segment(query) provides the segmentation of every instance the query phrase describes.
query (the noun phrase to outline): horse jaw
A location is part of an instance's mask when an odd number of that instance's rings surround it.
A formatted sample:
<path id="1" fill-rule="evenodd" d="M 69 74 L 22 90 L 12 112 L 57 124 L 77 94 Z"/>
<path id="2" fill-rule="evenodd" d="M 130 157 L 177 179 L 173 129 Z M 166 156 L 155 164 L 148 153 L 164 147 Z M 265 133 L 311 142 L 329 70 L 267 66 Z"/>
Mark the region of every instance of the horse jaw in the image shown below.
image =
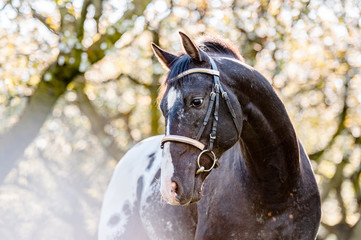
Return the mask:
<path id="1" fill-rule="evenodd" d="M 204 177 L 196 177 L 194 168 L 193 171 L 189 168 L 179 176 L 176 176 L 174 170 L 175 168 L 172 161 L 172 157 L 170 151 L 170 144 L 172 144 L 168 142 L 164 144 L 162 164 L 161 165 L 161 185 L 160 190 L 162 197 L 164 201 L 171 205 L 188 205 L 192 203 L 198 202 L 201 198 L 201 189 L 204 181 Z"/>

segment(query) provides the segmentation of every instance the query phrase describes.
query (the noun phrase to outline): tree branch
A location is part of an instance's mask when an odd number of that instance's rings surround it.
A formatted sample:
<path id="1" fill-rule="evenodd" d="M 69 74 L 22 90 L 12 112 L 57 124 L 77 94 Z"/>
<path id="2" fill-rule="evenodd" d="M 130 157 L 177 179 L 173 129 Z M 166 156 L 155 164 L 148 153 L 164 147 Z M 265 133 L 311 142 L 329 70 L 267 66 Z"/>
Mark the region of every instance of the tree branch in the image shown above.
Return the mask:
<path id="1" fill-rule="evenodd" d="M 137 85 L 140 85 L 148 89 L 152 88 L 151 87 L 151 86 L 152 85 L 141 82 L 137 79 L 127 74 L 121 74 L 120 77 L 123 76 L 125 76 L 127 78 L 133 83 Z"/>
<path id="2" fill-rule="evenodd" d="M 129 118 L 134 111 L 135 110 L 135 106 L 133 107 L 128 111 L 124 113 L 125 112 L 121 112 L 110 118 L 113 120 L 115 120 L 120 118 L 127 119 L 125 120 L 129 119 Z"/>
<path id="3" fill-rule="evenodd" d="M 95 9 L 94 20 L 96 21 L 97 31 L 98 33 L 99 31 L 99 20 L 102 14 L 103 7 L 102 2 L 103 4 L 103 0 L 94 0 L 93 3 L 93 5 Z"/>
<path id="4" fill-rule="evenodd" d="M 360 217 L 356 224 L 352 227 L 351 235 L 349 240 L 359 240 L 361 235 L 361 217 Z"/>
<path id="5" fill-rule="evenodd" d="M 337 129 L 326 146 L 323 149 L 313 153 L 309 154 L 309 158 L 314 160 L 319 161 L 321 157 L 327 149 L 329 149 L 334 143 L 336 139 L 341 133 L 345 128 L 345 124 L 344 123 L 346 119 L 347 115 L 348 108 L 347 103 L 348 94 L 349 88 L 349 79 L 346 79 L 345 89 L 344 93 L 343 106 L 340 116 L 339 122 L 337 128 Z"/>
<path id="6" fill-rule="evenodd" d="M 51 32 L 57 35 L 59 35 L 59 32 L 55 31 L 57 30 L 53 28 L 46 22 L 46 17 L 45 17 L 40 14 L 34 9 L 30 6 L 30 8 L 32 12 L 32 16 L 38 20 Z"/>
<path id="7" fill-rule="evenodd" d="M 80 17 L 77 21 L 76 24 L 76 30 L 79 42 L 81 42 L 83 40 L 84 32 L 84 23 L 86 19 L 87 11 L 88 8 L 91 2 L 90 0 L 84 0 L 83 3 L 81 12 Z"/>
<path id="8" fill-rule="evenodd" d="M 332 189 L 334 189 L 342 183 L 343 179 L 343 170 L 345 166 L 345 160 L 346 162 L 345 156 L 340 164 L 338 164 L 336 171 L 333 176 L 329 181 L 322 184 L 322 188 L 321 199 L 324 200 L 326 199 Z"/>
<path id="9" fill-rule="evenodd" d="M 78 106 L 83 114 L 87 116 L 91 124 L 91 128 L 93 132 L 98 138 L 101 144 L 106 151 L 112 156 L 114 160 L 118 161 L 124 152 L 119 148 L 114 137 L 107 133 L 106 134 L 105 128 L 110 122 L 109 120 L 99 114 L 94 107 L 88 97 L 84 92 L 85 83 L 84 76 L 78 76 L 74 82 L 75 88 L 77 95 L 78 101 L 77 99 Z"/>
<path id="10" fill-rule="evenodd" d="M 344 199 L 343 199 L 341 191 L 342 182 L 341 182 L 335 187 L 336 193 L 336 198 L 339 204 L 339 205 L 341 212 L 342 217 L 341 220 L 342 223 L 346 223 L 346 214 L 347 216 L 346 209 Z"/>
<path id="11" fill-rule="evenodd" d="M 107 32 L 100 37 L 98 41 L 94 42 L 87 50 L 88 57 L 89 63 L 93 64 L 101 59 L 105 56 L 105 51 L 101 48 L 102 44 L 106 44 L 107 49 L 111 48 L 121 37 L 126 31 L 125 29 L 128 29 L 132 25 L 134 21 L 126 21 L 128 20 L 132 20 L 134 16 L 138 16 L 143 13 L 150 0 L 142 1 L 144 0 L 133 0 L 134 8 L 126 11 L 121 19 L 112 26 L 108 27 Z M 122 30 L 118 31 L 115 26 L 121 26 Z M 130 26 L 123 26 L 127 24 Z"/>

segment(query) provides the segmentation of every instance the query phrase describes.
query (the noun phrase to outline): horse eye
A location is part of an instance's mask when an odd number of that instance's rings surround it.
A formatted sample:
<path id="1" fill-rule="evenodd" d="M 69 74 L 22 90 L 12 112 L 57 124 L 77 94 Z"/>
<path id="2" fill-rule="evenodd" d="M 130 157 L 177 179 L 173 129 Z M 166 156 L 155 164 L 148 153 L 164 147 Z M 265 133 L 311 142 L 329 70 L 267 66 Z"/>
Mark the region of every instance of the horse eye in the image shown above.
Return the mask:
<path id="1" fill-rule="evenodd" d="M 201 98 L 194 98 L 191 103 L 191 106 L 194 107 L 198 107 L 202 105 L 203 101 L 203 99 Z"/>

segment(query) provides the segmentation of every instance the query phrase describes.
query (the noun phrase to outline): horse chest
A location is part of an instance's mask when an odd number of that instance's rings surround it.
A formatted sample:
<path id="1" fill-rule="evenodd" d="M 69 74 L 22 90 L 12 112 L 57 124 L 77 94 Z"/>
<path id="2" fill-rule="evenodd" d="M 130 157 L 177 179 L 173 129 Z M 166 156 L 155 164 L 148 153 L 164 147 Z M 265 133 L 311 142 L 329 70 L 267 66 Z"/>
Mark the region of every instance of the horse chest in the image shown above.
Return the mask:
<path id="1" fill-rule="evenodd" d="M 215 204 L 211 207 L 205 205 L 203 208 L 201 205 L 201 201 L 198 205 L 199 218 L 197 226 L 197 231 L 195 239 L 240 239 L 244 240 L 253 239 L 310 239 L 300 236 L 307 236 L 303 233 L 299 232 L 299 229 L 305 228 L 301 221 L 304 217 L 299 215 L 291 208 L 281 214 L 273 214 L 275 213 L 265 211 L 261 213 L 256 213 L 251 204 L 246 204 L 247 200 L 241 199 L 236 207 L 227 207 L 221 204 L 224 200 L 220 201 L 219 204 Z"/>
<path id="2" fill-rule="evenodd" d="M 307 208 L 307 205 L 312 204 L 312 199 L 307 199 L 307 201 L 298 202 L 297 197 L 292 195 L 283 203 L 277 204 L 278 211 L 273 211 L 271 207 L 264 207 L 255 198 L 251 197 L 252 193 L 246 191 L 240 182 L 236 181 L 232 183 L 219 179 L 215 170 L 213 177 L 210 175 L 203 189 L 203 198 L 198 204 L 198 219 L 197 230 L 195 239 L 240 239 L 244 240 L 251 239 L 312 239 L 315 234 L 313 230 L 318 216 L 314 217 L 315 223 L 312 223 L 312 212 L 314 212 L 311 208 Z"/>

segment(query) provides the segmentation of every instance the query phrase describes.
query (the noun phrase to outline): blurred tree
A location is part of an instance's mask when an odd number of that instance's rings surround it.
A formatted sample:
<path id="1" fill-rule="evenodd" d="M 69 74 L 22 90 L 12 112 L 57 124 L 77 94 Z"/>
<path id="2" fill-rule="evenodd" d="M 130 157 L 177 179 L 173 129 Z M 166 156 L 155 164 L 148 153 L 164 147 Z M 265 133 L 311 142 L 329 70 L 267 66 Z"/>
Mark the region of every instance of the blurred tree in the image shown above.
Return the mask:
<path id="1" fill-rule="evenodd" d="M 82 64 L 92 65 L 103 58 L 107 49 L 111 49 L 113 46 L 126 31 L 130 30 L 133 24 L 133 18 L 141 15 L 147 5 L 147 1 L 133 1 L 131 6 L 128 10 L 124 11 L 123 16 L 111 26 L 107 27 L 102 35 L 99 31 L 99 20 L 102 13 L 102 0 L 91 1 L 84 0 L 80 12 L 76 12 L 71 1 L 59 1 L 56 5 L 57 11 L 60 15 L 60 19 L 55 20 L 48 16 L 44 16 L 36 11 L 29 2 L 24 1 L 14 6 L 12 0 L 4 4 L 3 8 L 11 7 L 20 14 L 24 13 L 23 7 L 27 7 L 31 9 L 32 15 L 47 27 L 50 31 L 58 36 L 58 44 L 59 52 L 55 60 L 45 69 L 37 86 L 30 98 L 19 120 L 8 130 L 0 136 L 0 160 L 2 166 L 0 170 L 0 181 L 2 182 L 7 175 L 14 166 L 17 160 L 24 152 L 26 148 L 34 139 L 37 135 L 41 127 L 52 110 L 57 100 L 66 90 L 69 85 L 77 76 L 82 75 L 88 66 L 82 68 Z M 89 14 L 91 4 L 94 9 L 92 18 L 95 22 L 97 31 L 93 33 L 93 39 L 97 39 L 90 46 L 86 46 L 84 41 L 85 23 Z M 114 141 L 110 135 L 104 132 L 100 135 L 102 144 L 109 148 L 110 152 L 115 159 L 119 159 L 121 151 L 113 143 Z M 95 114 L 92 118 L 93 128 L 96 132 L 100 128 L 94 125 L 104 125 L 105 120 Z M 51 23 L 57 21 L 60 23 L 53 26 Z M 86 99 L 82 98 L 82 101 L 86 104 Z M 104 137 L 108 138 L 105 144 Z M 82 85 L 77 84 L 78 87 Z"/>
<path id="2" fill-rule="evenodd" d="M 50 235 L 45 230 L 41 233 L 25 224 L 29 221 L 23 213 L 27 210 L 19 206 L 47 206 L 41 215 L 68 233 L 67 239 L 94 239 L 97 213 L 105 186 L 115 162 L 108 159 L 118 160 L 127 149 L 143 138 L 163 132 L 164 123 L 156 104 L 157 90 L 165 72 L 154 58 L 149 45 L 152 41 L 174 52 L 181 52 L 177 31 L 182 30 L 194 36 L 205 34 L 219 34 L 236 43 L 248 63 L 266 76 L 284 101 L 300 138 L 307 149 L 320 187 L 323 203 L 322 223 L 318 239 L 361 239 L 361 165 L 361 72 L 361 2 L 352 0 L 302 0 L 290 1 L 182 0 L 125 1 L 103 0 L 60 0 L 14 0 L 0 2 L 0 79 L 0 153 L 0 181 L 7 177 L 7 181 L 0 189 L 0 203 L 6 203 L 12 207 L 0 207 L 4 220 L 0 220 L 0 225 L 22 223 L 23 231 L 12 235 L 0 227 L 0 235 L 7 239 L 30 239 L 22 236 L 33 236 L 48 239 Z M 37 220 L 31 226 L 46 222 L 33 210 L 30 215 Z M 33 199 L 25 203 L 20 199 Z"/>

